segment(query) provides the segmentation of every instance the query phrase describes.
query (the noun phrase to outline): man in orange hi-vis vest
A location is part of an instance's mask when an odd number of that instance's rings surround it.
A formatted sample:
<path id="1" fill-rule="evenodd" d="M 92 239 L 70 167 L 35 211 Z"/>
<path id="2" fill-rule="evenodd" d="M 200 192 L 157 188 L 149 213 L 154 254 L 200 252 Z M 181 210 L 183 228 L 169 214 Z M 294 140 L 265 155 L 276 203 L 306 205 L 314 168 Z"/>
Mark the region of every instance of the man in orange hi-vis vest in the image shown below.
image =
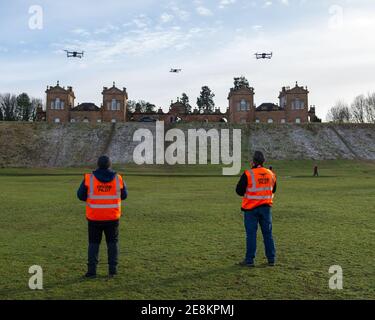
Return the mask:
<path id="1" fill-rule="evenodd" d="M 254 260 L 256 255 L 257 239 L 257 235 L 258 223 L 262 231 L 265 248 L 265 251 L 269 266 L 275 266 L 275 246 L 272 233 L 272 215 L 271 208 L 273 204 L 273 198 L 276 191 L 276 175 L 270 170 L 263 167 L 265 161 L 264 154 L 258 151 L 254 153 L 252 168 L 245 171 L 237 185 L 236 191 L 239 196 L 243 197 L 242 204 L 242 210 L 244 214 L 244 221 L 246 233 L 246 257 L 244 261 L 240 263 L 241 266 L 254 267 Z"/>
<path id="2" fill-rule="evenodd" d="M 82 201 L 86 202 L 86 217 L 88 221 L 88 233 L 89 237 L 88 258 L 88 270 L 85 277 L 90 278 L 95 278 L 98 261 L 99 249 L 103 232 L 106 238 L 109 270 L 109 276 L 112 277 L 117 274 L 118 254 L 119 221 L 121 216 L 121 201 L 126 199 L 128 194 L 127 189 L 122 177 L 111 169 L 111 160 L 106 156 L 101 156 L 98 161 L 98 169 L 90 174 L 86 174 L 82 183 L 77 193 L 78 198 Z"/>

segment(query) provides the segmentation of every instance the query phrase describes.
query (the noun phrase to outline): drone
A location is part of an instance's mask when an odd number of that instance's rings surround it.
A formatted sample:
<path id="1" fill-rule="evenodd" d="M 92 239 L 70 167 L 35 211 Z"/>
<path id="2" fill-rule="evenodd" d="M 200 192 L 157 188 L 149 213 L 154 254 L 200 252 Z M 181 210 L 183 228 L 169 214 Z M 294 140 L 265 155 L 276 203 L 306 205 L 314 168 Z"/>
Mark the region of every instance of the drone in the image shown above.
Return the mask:
<path id="1" fill-rule="evenodd" d="M 260 60 L 258 59 L 271 59 L 273 57 L 273 53 L 272 52 L 270 53 L 257 53 L 255 54 L 256 58 L 256 59 Z"/>
<path id="2" fill-rule="evenodd" d="M 169 71 L 172 73 L 179 73 L 183 70 L 181 69 L 173 69 L 173 68 Z"/>
<path id="3" fill-rule="evenodd" d="M 67 53 L 67 57 L 70 58 L 81 58 L 79 59 L 83 58 L 84 54 L 84 51 L 80 52 L 74 51 L 63 50 Z"/>

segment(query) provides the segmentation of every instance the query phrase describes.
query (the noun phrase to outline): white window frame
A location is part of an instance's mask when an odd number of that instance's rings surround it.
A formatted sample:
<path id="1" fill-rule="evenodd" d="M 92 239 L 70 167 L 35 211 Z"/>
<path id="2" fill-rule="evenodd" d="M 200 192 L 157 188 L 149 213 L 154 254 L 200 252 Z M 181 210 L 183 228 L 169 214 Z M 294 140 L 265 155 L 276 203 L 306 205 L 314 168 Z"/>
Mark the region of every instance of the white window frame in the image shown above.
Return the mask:
<path id="1" fill-rule="evenodd" d="M 267 121 L 268 124 L 273 124 L 274 122 L 275 121 L 271 118 L 270 117 Z"/>

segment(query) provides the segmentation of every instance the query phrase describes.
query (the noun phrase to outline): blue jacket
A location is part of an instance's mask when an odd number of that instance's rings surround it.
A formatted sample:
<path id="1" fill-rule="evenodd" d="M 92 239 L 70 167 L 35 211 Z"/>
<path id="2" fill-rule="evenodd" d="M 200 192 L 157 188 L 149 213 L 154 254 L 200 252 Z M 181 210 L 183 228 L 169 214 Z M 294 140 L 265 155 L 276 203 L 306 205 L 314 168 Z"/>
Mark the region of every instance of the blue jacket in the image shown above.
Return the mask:
<path id="1" fill-rule="evenodd" d="M 116 172 L 110 169 L 97 169 L 97 170 L 93 172 L 94 176 L 100 181 L 105 183 L 110 182 L 115 178 Z M 88 194 L 88 191 L 86 186 L 85 185 L 85 181 L 83 180 L 77 192 L 77 196 L 79 200 L 86 202 Z M 123 188 L 121 190 L 121 200 L 125 200 L 128 196 L 128 192 L 127 187 L 124 180 Z"/>

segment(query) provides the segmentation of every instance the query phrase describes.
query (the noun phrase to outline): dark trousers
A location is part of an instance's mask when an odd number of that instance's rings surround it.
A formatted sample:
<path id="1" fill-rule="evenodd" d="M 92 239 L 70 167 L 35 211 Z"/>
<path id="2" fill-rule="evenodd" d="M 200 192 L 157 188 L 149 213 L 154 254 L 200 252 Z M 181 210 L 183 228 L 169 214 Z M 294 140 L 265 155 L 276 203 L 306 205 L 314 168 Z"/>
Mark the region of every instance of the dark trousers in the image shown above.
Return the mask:
<path id="1" fill-rule="evenodd" d="M 246 233 L 246 263 L 253 263 L 256 255 L 257 241 L 257 236 L 258 224 L 260 225 L 263 236 L 264 243 L 266 256 L 269 262 L 275 262 L 275 246 L 272 233 L 272 214 L 271 207 L 267 206 L 262 206 L 249 211 L 244 211 L 244 221 Z"/>
<path id="2" fill-rule="evenodd" d="M 88 236 L 89 240 L 88 255 L 88 268 L 90 273 L 96 273 L 96 267 L 98 263 L 99 249 L 102 238 L 103 232 L 104 232 L 106 240 L 107 246 L 109 273 L 116 273 L 117 271 L 119 248 L 118 244 L 119 230 L 119 221 L 88 221 Z"/>

